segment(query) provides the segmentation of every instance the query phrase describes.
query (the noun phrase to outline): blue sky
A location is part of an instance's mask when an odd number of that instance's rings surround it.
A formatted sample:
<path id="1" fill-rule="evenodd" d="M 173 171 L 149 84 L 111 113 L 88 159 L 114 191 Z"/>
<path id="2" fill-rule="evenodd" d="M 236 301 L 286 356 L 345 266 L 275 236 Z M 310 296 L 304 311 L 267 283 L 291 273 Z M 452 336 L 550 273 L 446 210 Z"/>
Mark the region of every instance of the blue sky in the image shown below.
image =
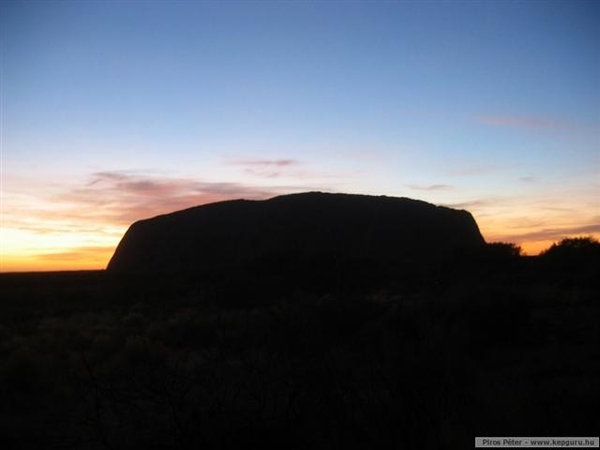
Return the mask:
<path id="1" fill-rule="evenodd" d="M 565 236 L 600 233 L 600 3 L 594 1 L 536 2 L 157 2 L 10 2 L 0 5 L 2 98 L 2 270 L 103 267 L 128 224 L 138 219 L 205 202 L 237 197 L 262 198 L 284 193 L 312 190 L 406 196 L 472 211 L 486 239 L 516 242 L 532 253 Z"/>

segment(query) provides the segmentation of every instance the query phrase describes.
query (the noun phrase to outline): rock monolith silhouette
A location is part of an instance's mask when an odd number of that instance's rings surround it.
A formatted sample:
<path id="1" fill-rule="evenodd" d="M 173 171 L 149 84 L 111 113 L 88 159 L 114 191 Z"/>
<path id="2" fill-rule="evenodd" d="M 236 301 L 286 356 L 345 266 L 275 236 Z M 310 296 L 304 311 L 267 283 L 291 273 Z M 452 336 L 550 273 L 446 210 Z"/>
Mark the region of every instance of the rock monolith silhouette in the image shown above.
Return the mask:
<path id="1" fill-rule="evenodd" d="M 463 248 L 483 246 L 485 242 L 472 215 L 466 211 L 437 206 L 422 201 L 393 197 L 310 192 L 280 196 L 261 201 L 237 200 L 208 204 L 139 221 L 131 225 L 119 244 L 106 270 L 113 273 L 177 273 L 198 274 L 217 271 L 242 270 L 262 265 L 276 271 L 288 267 L 307 269 L 357 261 L 368 261 L 386 264 L 420 262 L 435 258 Z"/>

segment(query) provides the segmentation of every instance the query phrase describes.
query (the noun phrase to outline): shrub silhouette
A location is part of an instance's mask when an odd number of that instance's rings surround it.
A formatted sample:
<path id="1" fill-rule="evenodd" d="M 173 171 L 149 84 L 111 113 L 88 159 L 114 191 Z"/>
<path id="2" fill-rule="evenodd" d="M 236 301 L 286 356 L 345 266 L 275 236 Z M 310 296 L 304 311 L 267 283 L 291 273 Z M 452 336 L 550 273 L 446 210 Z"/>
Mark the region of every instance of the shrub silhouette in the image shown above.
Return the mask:
<path id="1" fill-rule="evenodd" d="M 571 260 L 575 258 L 582 258 L 597 257 L 600 252 L 600 242 L 592 236 L 588 236 L 584 237 L 565 238 L 558 243 L 554 243 L 550 248 L 544 251 L 541 255 L 547 258 L 566 259 Z"/>
<path id="2" fill-rule="evenodd" d="M 522 248 L 514 243 L 495 242 L 487 244 L 487 252 L 492 256 L 500 258 L 514 258 L 518 257 L 522 255 Z"/>
<path id="3" fill-rule="evenodd" d="M 585 285 L 600 285 L 600 279 L 600 242 L 591 236 L 585 237 L 566 238 L 554 244 L 540 255 L 540 259 L 546 275 L 550 276 L 563 283 Z"/>

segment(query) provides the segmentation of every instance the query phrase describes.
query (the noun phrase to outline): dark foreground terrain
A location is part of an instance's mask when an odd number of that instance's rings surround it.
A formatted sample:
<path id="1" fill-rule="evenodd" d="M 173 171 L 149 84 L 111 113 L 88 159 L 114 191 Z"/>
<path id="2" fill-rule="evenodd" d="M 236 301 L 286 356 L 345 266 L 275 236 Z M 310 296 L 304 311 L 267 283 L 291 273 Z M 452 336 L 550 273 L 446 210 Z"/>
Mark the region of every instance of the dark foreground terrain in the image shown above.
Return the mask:
<path id="1" fill-rule="evenodd" d="M 457 261 L 441 269 L 394 275 L 381 282 L 364 268 L 366 283 L 352 283 L 349 278 L 327 284 L 324 276 L 314 290 L 309 283 L 278 285 L 269 291 L 270 281 L 254 282 L 241 274 L 230 274 L 217 280 L 123 278 L 103 272 L 0 274 L 0 447 L 5 448 L 143 449 L 148 448 L 473 448 L 474 436 L 597 436 L 599 428 L 600 332 L 600 290 L 597 246 L 593 255 L 558 249 L 543 257 L 524 258 L 510 252 L 511 246 L 499 246 L 484 257 Z"/>

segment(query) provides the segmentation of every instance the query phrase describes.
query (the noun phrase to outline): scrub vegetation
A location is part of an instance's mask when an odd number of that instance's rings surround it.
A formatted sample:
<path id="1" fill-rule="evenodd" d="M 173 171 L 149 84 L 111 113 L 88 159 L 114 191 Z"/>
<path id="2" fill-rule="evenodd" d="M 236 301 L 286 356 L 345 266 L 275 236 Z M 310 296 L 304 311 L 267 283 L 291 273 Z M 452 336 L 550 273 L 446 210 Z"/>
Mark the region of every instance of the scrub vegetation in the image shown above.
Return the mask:
<path id="1" fill-rule="evenodd" d="M 524 257 L 513 244 L 491 244 L 477 254 L 467 254 L 427 270 L 399 268 L 397 275 L 380 279 L 361 266 L 366 282 L 358 283 L 343 277 L 327 284 L 325 275 L 313 290 L 307 282 L 288 289 L 283 281 L 254 282 L 243 274 L 230 274 L 218 280 L 122 278 L 102 271 L 0 275 L 0 440 L 3 448 L 143 449 L 150 448 L 472 448 L 474 436 L 593 436 L 599 428 L 600 332 L 600 244 L 592 238 L 565 239 L 537 257 Z M 269 292 L 269 282 L 279 287 Z"/>

